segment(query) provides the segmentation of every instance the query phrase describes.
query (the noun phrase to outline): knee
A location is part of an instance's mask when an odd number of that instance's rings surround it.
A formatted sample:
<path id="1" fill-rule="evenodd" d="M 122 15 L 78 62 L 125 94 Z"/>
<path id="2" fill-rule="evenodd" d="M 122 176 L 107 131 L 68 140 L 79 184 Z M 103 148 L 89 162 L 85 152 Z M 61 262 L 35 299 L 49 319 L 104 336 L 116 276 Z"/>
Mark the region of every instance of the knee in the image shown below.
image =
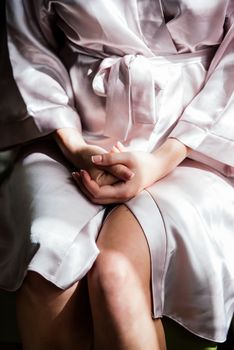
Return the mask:
<path id="1" fill-rule="evenodd" d="M 118 252 L 112 251 L 105 251 L 100 254 L 88 275 L 89 290 L 94 291 L 98 291 L 102 293 L 106 298 L 121 296 L 121 292 L 127 287 L 131 274 L 131 265 L 127 258 L 122 254 Z"/>

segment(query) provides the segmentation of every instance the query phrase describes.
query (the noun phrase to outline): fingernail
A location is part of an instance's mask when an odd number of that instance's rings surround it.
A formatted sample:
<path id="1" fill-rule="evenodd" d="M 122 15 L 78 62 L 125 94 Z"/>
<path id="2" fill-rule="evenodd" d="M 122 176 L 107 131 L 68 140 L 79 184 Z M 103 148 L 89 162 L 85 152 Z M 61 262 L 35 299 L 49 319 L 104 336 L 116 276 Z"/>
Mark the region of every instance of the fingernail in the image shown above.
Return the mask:
<path id="1" fill-rule="evenodd" d="M 72 176 L 74 177 L 79 176 L 79 173 L 75 172 L 72 172 Z"/>
<path id="2" fill-rule="evenodd" d="M 80 174 L 83 175 L 84 175 L 85 171 L 86 170 L 80 169 Z"/>
<path id="3" fill-rule="evenodd" d="M 81 175 L 77 172 L 72 172 L 72 176 L 74 179 L 75 180 L 79 178 L 80 176 Z"/>
<path id="4" fill-rule="evenodd" d="M 130 175 L 129 173 L 129 179 L 131 180 L 135 175 L 135 173 L 131 173 Z"/>
<path id="5" fill-rule="evenodd" d="M 92 162 L 96 163 L 100 163 L 102 160 L 102 156 L 100 155 L 95 155 L 91 157 L 92 161 Z"/>

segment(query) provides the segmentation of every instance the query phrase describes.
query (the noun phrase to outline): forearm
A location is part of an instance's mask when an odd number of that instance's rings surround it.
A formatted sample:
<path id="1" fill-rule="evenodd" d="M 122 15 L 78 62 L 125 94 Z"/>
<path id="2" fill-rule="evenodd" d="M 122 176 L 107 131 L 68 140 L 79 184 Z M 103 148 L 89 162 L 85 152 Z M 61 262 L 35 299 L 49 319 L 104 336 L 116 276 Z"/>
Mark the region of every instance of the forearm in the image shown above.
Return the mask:
<path id="1" fill-rule="evenodd" d="M 73 158 L 72 160 L 71 158 L 73 155 L 78 153 L 83 148 L 87 145 L 82 136 L 82 135 L 78 129 L 72 128 L 60 128 L 62 129 L 57 129 L 53 134 L 53 136 L 58 145 L 63 153 L 67 159 L 73 162 Z"/>
<path id="2" fill-rule="evenodd" d="M 153 152 L 153 155 L 155 155 L 156 162 L 157 164 L 159 160 L 160 162 L 160 169 L 156 170 L 162 173 L 158 176 L 161 178 L 165 176 L 171 172 L 173 170 L 187 157 L 191 150 L 191 149 L 184 144 L 178 140 L 174 138 L 168 138 L 157 150 Z"/>
<path id="3" fill-rule="evenodd" d="M 55 139 L 59 146 L 63 147 L 64 145 L 68 145 L 73 149 L 77 150 L 77 148 L 87 145 L 82 136 L 82 135 L 78 129 L 72 128 L 62 128 L 56 130 L 53 135 Z"/>

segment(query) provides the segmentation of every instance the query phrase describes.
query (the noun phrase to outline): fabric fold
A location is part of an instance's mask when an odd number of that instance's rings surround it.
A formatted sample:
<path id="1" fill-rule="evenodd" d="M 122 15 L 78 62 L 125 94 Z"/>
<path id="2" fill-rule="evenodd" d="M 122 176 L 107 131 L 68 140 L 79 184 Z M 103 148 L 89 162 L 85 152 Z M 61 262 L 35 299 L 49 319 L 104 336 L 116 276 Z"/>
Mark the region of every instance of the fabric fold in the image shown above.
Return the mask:
<path id="1" fill-rule="evenodd" d="M 154 79 L 150 61 L 145 57 L 141 55 L 126 55 L 122 57 L 114 57 L 106 58 L 102 61 L 98 70 L 93 80 L 92 84 L 94 91 L 97 95 L 106 97 L 106 122 L 104 132 L 104 136 L 116 137 L 121 140 L 127 140 L 129 133 L 133 124 L 137 123 L 142 124 L 150 124 L 155 125 L 156 121 L 155 102 L 155 89 L 160 87 Z"/>
<path id="2" fill-rule="evenodd" d="M 24 0 L 7 1 L 8 45 L 10 58 L 12 65 L 14 78 L 24 102 L 26 111 L 17 116 L 16 120 L 5 121 L 1 127 L 0 148 L 5 148 L 31 140 L 48 134 L 54 131 L 58 128 L 67 127 L 72 127 L 81 130 L 81 126 L 78 113 L 75 109 L 74 98 L 69 74 L 63 63 L 59 58 L 59 54 L 60 46 L 58 38 L 58 28 L 55 24 L 55 15 L 51 7 L 48 11 L 44 6 L 44 1 L 33 1 L 26 5 Z M 20 126 L 21 129 L 19 133 L 13 131 Z M 32 22 L 32 14 L 34 19 Z"/>
<path id="3" fill-rule="evenodd" d="M 178 139 L 183 142 L 197 153 L 200 153 L 204 159 L 210 158 L 223 164 L 223 168 L 222 172 L 226 175 L 234 174 L 234 131 L 233 133 L 234 123 L 233 113 L 234 107 L 234 84 L 233 75 L 234 53 L 234 4 L 231 8 L 232 12 L 227 15 L 227 23 L 226 34 L 211 63 L 207 74 L 207 78 L 201 90 L 189 105 L 185 109 L 180 119 L 170 135 L 170 136 Z"/>

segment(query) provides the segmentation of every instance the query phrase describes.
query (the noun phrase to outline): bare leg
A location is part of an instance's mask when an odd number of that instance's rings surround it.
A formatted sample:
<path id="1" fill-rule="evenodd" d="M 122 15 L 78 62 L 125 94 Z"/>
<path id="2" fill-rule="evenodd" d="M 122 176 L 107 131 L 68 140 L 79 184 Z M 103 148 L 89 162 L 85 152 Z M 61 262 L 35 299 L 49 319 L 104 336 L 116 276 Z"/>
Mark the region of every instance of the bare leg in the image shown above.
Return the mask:
<path id="1" fill-rule="evenodd" d="M 17 303 L 17 309 L 19 326 L 24 350 L 90 350 L 92 339 L 92 322 L 90 316 L 87 287 L 86 281 L 84 280 L 65 291 L 59 289 L 39 275 L 33 272 L 29 272 L 19 293 Z"/>
<path id="2" fill-rule="evenodd" d="M 94 345 L 95 350 L 136 350 L 160 350 L 165 349 L 165 343 L 163 330 L 160 320 L 153 321 L 151 315 L 150 263 L 150 259 L 148 246 L 140 225 L 130 211 L 124 205 L 115 209 L 108 217 L 101 231 L 98 241 L 98 245 L 101 252 L 88 276 L 89 291 L 91 307 L 94 323 Z"/>

